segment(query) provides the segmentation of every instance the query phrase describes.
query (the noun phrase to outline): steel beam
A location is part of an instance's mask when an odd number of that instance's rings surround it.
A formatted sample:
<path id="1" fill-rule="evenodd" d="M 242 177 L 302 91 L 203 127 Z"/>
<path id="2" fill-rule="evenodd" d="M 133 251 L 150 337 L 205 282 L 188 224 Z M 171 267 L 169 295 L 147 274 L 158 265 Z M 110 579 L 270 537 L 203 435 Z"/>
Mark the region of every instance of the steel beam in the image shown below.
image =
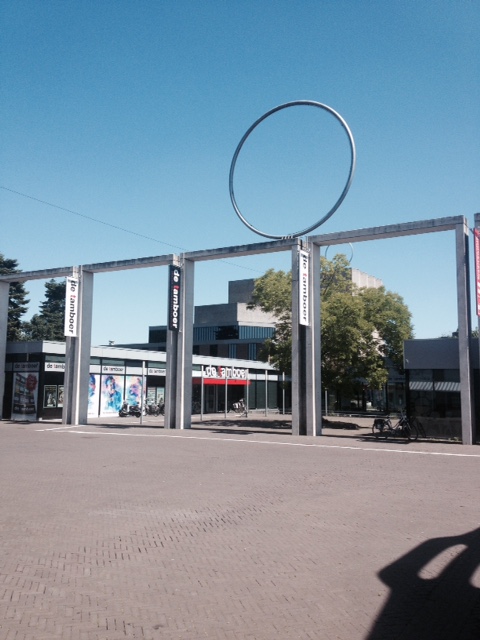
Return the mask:
<path id="1" fill-rule="evenodd" d="M 450 217 L 395 224 L 327 234 L 311 236 L 307 239 L 313 243 L 321 246 L 330 245 L 377 240 L 397 237 L 455 230 L 459 224 L 463 224 L 466 219 L 462 216 Z"/>

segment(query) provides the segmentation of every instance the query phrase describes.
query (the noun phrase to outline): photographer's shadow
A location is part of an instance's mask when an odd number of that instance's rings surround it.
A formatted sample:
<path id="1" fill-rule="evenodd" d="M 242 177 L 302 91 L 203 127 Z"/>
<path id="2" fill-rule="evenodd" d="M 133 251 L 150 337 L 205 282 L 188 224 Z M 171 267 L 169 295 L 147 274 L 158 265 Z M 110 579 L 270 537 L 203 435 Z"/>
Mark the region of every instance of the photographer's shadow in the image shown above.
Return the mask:
<path id="1" fill-rule="evenodd" d="M 373 624 L 365 640 L 480 640 L 480 528 L 462 535 L 432 539 L 423 543 L 379 572 L 379 577 L 391 590 L 389 598 Z"/>

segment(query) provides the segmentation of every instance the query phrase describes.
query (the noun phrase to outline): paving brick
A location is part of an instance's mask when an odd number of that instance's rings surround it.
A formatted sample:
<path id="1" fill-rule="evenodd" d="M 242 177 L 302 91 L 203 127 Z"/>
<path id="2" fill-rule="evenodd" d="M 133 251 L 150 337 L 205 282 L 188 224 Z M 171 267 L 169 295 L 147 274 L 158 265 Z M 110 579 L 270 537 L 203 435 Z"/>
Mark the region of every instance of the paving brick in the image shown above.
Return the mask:
<path id="1" fill-rule="evenodd" d="M 48 424 L 0 423 L 0 640 L 120 640 L 125 637 L 140 640 L 284 640 L 468 639 L 480 637 L 480 589 L 472 577 L 480 564 L 480 535 L 477 505 L 480 486 L 480 448 L 438 443 L 372 442 L 367 429 L 340 433 L 336 428 L 321 438 L 292 437 L 281 421 L 209 421 L 179 433 L 148 425 L 97 422 L 77 429 Z"/>

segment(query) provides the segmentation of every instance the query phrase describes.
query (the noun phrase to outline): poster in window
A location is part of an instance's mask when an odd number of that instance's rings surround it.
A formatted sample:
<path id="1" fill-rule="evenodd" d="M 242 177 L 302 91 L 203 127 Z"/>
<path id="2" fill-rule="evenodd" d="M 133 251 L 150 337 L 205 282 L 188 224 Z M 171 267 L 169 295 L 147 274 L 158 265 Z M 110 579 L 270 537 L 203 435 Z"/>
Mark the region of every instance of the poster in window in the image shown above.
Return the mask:
<path id="1" fill-rule="evenodd" d="M 44 393 L 43 408 L 57 408 L 57 404 L 58 400 L 57 395 L 57 385 L 44 385 Z"/>
<path id="2" fill-rule="evenodd" d="M 125 398 L 129 406 L 133 406 L 142 405 L 142 378 L 138 376 L 131 375 L 126 377 L 126 394 Z"/>
<path id="3" fill-rule="evenodd" d="M 58 385 L 58 390 L 57 405 L 59 408 L 63 408 L 64 402 L 64 385 Z"/>
<path id="4" fill-rule="evenodd" d="M 123 400 L 124 386 L 124 376 L 111 374 L 107 375 L 102 375 L 101 382 L 101 416 L 110 415 L 118 412 L 121 408 Z"/>
<path id="5" fill-rule="evenodd" d="M 99 376 L 90 372 L 89 377 L 88 404 L 88 416 L 98 416 L 99 414 Z"/>
<path id="6" fill-rule="evenodd" d="M 35 421 L 37 413 L 36 407 L 38 390 L 38 373 L 34 372 L 23 372 L 15 371 L 13 381 L 13 393 L 12 420 L 22 420 Z"/>

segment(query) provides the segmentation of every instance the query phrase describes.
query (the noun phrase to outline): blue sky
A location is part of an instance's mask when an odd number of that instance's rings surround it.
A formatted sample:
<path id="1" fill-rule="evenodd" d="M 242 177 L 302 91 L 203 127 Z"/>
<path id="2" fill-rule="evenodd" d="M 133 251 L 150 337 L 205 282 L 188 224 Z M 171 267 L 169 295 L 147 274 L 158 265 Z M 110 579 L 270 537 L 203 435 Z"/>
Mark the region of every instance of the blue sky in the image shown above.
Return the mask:
<path id="1" fill-rule="evenodd" d="M 25 270 L 152 256 L 262 241 L 238 220 L 229 201 L 228 178 L 231 160 L 240 139 L 253 122 L 275 106 L 295 100 L 312 100 L 328 105 L 347 121 L 357 146 L 357 168 L 353 184 L 341 208 L 315 233 L 323 233 L 464 214 L 473 227 L 473 215 L 480 210 L 480 4 L 476 0 L 330 1 L 137 1 L 5 0 L 0 7 L 3 37 L 0 44 L 2 125 L 0 161 L 1 252 Z M 239 157 L 235 177 L 235 193 L 243 214 L 256 227 L 279 235 L 303 228 L 322 218 L 340 192 L 348 170 L 348 142 L 336 119 L 320 109 L 297 107 L 274 114 L 252 133 Z M 416 337 L 439 337 L 457 329 L 453 232 L 354 245 L 352 266 L 383 279 L 387 289 L 400 293 L 412 312 Z M 149 325 L 166 323 L 166 268 L 98 275 L 95 281 L 93 343 L 146 341 Z M 282 253 L 199 265 L 196 270 L 195 303 L 208 304 L 226 301 L 228 280 L 258 277 L 269 267 L 289 269 L 291 256 Z M 44 283 L 28 283 L 34 313 L 43 297 Z M 337 249 L 350 254 L 349 246 Z"/>

